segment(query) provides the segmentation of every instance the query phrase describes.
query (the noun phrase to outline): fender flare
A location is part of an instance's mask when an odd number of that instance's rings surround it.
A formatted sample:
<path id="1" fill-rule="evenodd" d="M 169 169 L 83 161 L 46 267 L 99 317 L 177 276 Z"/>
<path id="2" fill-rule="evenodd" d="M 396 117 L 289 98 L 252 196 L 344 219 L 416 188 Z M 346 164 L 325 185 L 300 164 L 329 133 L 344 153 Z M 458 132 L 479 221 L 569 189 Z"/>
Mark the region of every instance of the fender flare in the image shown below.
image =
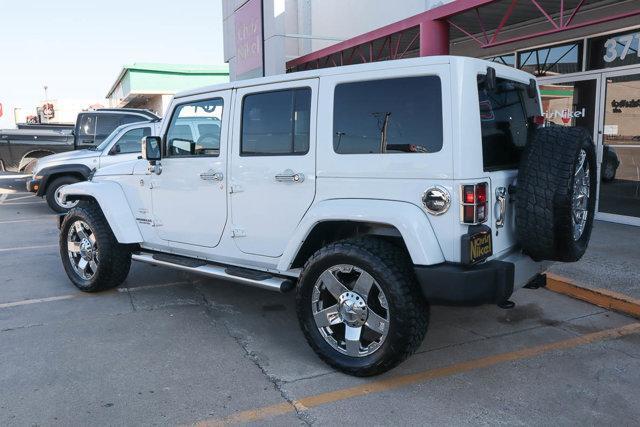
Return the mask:
<path id="1" fill-rule="evenodd" d="M 399 231 L 409 252 L 414 265 L 430 265 L 445 262 L 444 256 L 428 217 L 418 206 L 407 202 L 364 199 L 333 199 L 320 202 L 312 206 L 298 225 L 278 264 L 278 270 L 283 271 L 289 270 L 295 258 L 309 234 L 317 224 L 326 221 L 347 221 L 376 223 L 394 226 Z"/>
<path id="2" fill-rule="evenodd" d="M 122 188 L 118 183 L 112 181 L 96 182 L 85 181 L 67 186 L 60 190 L 62 195 L 69 200 L 80 199 L 93 199 L 98 203 L 118 242 L 124 244 L 141 243 L 143 238 Z"/>
<path id="3" fill-rule="evenodd" d="M 36 195 L 39 196 L 45 196 L 49 182 L 52 176 L 64 175 L 79 174 L 86 180 L 91 173 L 91 169 L 87 166 L 83 164 L 65 164 L 42 168 L 39 172 L 38 170 L 38 175 L 42 176 L 39 189 Z"/>

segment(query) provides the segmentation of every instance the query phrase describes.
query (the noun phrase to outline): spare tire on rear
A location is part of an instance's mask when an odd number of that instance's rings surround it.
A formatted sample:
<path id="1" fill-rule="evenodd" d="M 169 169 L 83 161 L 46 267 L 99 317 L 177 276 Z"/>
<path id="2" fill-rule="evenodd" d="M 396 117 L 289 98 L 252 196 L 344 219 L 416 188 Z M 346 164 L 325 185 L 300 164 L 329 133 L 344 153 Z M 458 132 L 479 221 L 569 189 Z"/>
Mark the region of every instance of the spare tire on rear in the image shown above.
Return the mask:
<path id="1" fill-rule="evenodd" d="M 594 216 L 597 173 L 595 147 L 589 134 L 584 128 L 555 126 L 537 129 L 525 148 L 521 160 L 518 176 L 516 198 L 516 224 L 518 240 L 524 251 L 535 260 L 547 260 L 569 262 L 578 261 L 583 255 L 589 242 Z"/>

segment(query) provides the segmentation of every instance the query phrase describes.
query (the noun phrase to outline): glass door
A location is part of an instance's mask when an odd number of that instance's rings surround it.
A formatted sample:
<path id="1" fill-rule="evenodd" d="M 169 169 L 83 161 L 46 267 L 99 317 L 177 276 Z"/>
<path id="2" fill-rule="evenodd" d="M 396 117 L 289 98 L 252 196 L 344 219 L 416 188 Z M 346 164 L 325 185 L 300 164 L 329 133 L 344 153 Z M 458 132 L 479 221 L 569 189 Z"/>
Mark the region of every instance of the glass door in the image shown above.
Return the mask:
<path id="1" fill-rule="evenodd" d="M 538 79 L 542 102 L 543 112 L 547 126 L 579 126 L 588 130 L 592 135 L 593 139 L 597 142 L 598 134 L 595 129 L 599 112 L 599 76 L 582 76 L 580 77 L 564 77 L 542 78 Z"/>
<path id="2" fill-rule="evenodd" d="M 599 211 L 598 218 L 636 225 L 640 225 L 640 71 L 628 71 L 607 73 L 603 74 L 601 94 L 604 101 L 601 131 L 602 135 L 601 168 L 601 180 L 599 198 Z"/>

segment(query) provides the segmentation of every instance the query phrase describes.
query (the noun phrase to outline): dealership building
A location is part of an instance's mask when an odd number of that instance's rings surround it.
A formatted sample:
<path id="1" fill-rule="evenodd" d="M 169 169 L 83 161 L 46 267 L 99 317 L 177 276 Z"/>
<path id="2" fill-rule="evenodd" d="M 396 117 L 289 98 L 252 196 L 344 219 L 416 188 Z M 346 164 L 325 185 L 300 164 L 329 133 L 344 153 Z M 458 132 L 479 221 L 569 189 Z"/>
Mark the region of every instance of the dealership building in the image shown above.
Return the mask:
<path id="1" fill-rule="evenodd" d="M 482 58 L 528 71 L 538 77 L 546 120 L 559 125 L 585 127 L 590 131 L 597 146 L 599 169 L 596 218 L 640 226 L 640 0 L 464 0 L 450 1 L 406 0 L 390 2 L 385 0 L 223 0 L 225 59 L 229 64 L 231 80 L 345 65 L 433 55 L 461 55 Z"/>
<path id="2" fill-rule="evenodd" d="M 147 109 L 161 116 L 165 113 L 175 93 L 194 88 L 209 85 L 228 82 L 229 78 L 228 66 L 225 64 L 220 66 L 177 64 L 134 63 L 130 65 L 125 65 L 108 91 L 106 96 L 109 106 L 113 108 L 140 108 Z"/>

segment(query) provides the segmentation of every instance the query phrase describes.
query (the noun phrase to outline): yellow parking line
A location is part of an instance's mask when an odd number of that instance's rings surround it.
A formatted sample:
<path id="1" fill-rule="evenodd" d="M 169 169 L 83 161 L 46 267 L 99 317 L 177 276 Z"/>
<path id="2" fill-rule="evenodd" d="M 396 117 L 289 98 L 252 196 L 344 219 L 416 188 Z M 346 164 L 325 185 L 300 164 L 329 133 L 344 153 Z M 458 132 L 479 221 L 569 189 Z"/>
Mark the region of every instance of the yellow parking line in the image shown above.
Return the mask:
<path id="1" fill-rule="evenodd" d="M 39 246 L 29 246 L 25 247 L 7 248 L 0 248 L 0 252 L 7 252 L 23 250 L 40 249 L 47 248 L 51 248 L 58 247 L 58 245 L 41 245 Z"/>
<path id="2" fill-rule="evenodd" d="M 310 408 L 374 393 L 378 393 L 435 379 L 459 374 L 493 366 L 501 363 L 510 362 L 533 357 L 556 350 L 564 350 L 588 344 L 607 339 L 617 338 L 640 332 L 640 323 L 633 323 L 621 327 L 588 334 L 565 340 L 550 343 L 455 364 L 448 366 L 371 382 L 353 387 L 306 397 L 296 400 L 291 404 L 287 402 L 240 412 L 225 418 L 200 421 L 193 425 L 200 427 L 219 426 L 252 422 L 293 412 L 298 408 Z"/>

